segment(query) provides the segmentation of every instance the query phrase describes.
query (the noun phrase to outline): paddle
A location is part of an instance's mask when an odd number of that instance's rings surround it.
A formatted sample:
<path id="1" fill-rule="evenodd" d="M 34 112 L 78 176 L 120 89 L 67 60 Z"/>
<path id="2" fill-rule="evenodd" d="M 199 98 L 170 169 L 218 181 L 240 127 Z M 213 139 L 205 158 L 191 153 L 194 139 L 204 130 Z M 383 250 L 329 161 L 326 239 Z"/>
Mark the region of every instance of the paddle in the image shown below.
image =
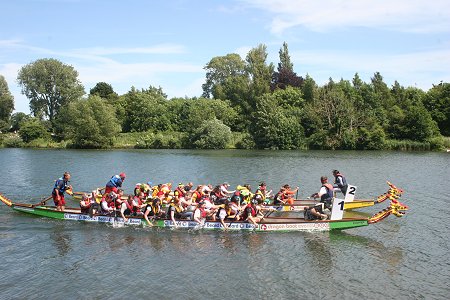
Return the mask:
<path id="1" fill-rule="evenodd" d="M 51 199 L 52 199 L 52 196 L 50 196 L 46 198 L 39 203 L 38 202 L 37 206 L 40 205 L 45 205 L 45 201 L 46 202 Z"/>
<path id="2" fill-rule="evenodd" d="M 117 212 L 116 207 L 117 209 L 116 204 L 116 198 L 114 198 L 114 216 L 113 223 L 113 227 L 119 227 L 117 221 Z"/>

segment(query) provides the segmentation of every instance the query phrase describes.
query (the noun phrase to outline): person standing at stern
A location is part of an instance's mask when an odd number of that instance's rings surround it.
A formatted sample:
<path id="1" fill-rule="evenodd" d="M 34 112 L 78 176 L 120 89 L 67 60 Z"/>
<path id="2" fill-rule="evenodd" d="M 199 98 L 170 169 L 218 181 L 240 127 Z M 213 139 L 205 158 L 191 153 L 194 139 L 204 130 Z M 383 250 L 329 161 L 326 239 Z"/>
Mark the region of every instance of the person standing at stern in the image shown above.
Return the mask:
<path id="1" fill-rule="evenodd" d="M 56 180 L 54 187 L 52 191 L 52 197 L 54 201 L 56 208 L 57 211 L 64 211 L 65 205 L 65 203 L 64 194 L 67 190 L 68 192 L 72 190 L 72 186 L 68 184 L 71 177 L 71 176 L 69 172 L 65 172 L 62 177 Z"/>

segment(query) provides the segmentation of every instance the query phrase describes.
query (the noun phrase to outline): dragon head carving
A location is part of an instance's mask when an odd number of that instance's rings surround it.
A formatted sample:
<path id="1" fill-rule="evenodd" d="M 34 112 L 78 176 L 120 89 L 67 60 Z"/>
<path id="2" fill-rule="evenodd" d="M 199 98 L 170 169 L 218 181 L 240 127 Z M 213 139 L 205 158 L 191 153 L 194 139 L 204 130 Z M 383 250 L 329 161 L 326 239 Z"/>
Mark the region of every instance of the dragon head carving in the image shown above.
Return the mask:
<path id="1" fill-rule="evenodd" d="M 406 212 L 409 208 L 409 207 L 396 199 L 394 198 L 396 197 L 391 197 L 390 200 L 390 204 L 388 207 L 377 213 L 368 219 L 368 223 L 371 224 L 376 223 L 384 219 L 390 215 L 392 214 L 398 217 L 402 217 Z"/>
<path id="2" fill-rule="evenodd" d="M 381 195 L 376 198 L 375 203 L 379 203 L 383 202 L 388 199 L 389 199 L 392 201 L 393 199 L 398 200 L 401 196 L 403 194 L 403 190 L 397 187 L 388 181 L 387 180 L 387 184 L 389 185 L 389 190 L 385 193 Z"/>

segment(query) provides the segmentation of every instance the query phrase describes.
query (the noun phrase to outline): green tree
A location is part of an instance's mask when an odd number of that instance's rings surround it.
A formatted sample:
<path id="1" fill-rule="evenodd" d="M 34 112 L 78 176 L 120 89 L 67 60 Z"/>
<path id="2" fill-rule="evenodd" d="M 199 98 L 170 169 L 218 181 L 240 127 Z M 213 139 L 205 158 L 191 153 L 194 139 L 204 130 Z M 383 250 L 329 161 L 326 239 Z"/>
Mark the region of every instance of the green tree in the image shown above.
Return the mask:
<path id="1" fill-rule="evenodd" d="M 233 78 L 240 78 L 248 82 L 245 70 L 245 63 L 238 54 L 233 53 L 222 56 L 215 57 L 210 60 L 204 68 L 206 71 L 206 81 L 202 86 L 203 92 L 202 96 L 206 98 L 225 99 L 233 100 L 230 96 L 233 92 L 235 86 Z"/>
<path id="2" fill-rule="evenodd" d="M 298 114 L 294 114 L 295 110 L 283 108 L 280 102 L 284 101 L 285 99 L 289 98 L 289 90 L 280 90 L 275 94 L 265 94 L 257 99 L 256 109 L 252 117 L 253 122 L 251 123 L 250 130 L 257 149 L 296 149 L 301 147 L 304 139 L 304 135 Z"/>
<path id="3" fill-rule="evenodd" d="M 213 119 L 203 121 L 199 127 L 191 134 L 190 139 L 193 147 L 200 149 L 224 149 L 230 141 L 231 137 L 231 132 L 230 128 L 221 122 L 221 120 Z"/>
<path id="4" fill-rule="evenodd" d="M 54 122 L 61 107 L 62 107 L 73 101 L 78 99 L 85 93 L 83 87 L 78 79 L 78 72 L 72 66 L 66 65 L 55 59 L 39 59 L 21 68 L 17 78 L 18 82 L 22 87 L 22 92 L 30 101 L 30 109 L 33 115 L 39 118 L 47 117 L 53 126 Z"/>
<path id="5" fill-rule="evenodd" d="M 103 82 L 99 82 L 91 89 L 90 90 L 90 95 L 97 95 L 101 97 L 102 98 L 110 100 L 117 100 L 118 96 L 119 95 L 115 92 L 110 84 Z"/>
<path id="6" fill-rule="evenodd" d="M 18 113 L 14 113 L 11 117 L 11 131 L 19 131 L 23 122 L 30 120 L 32 117 L 22 112 L 16 112 Z"/>
<path id="7" fill-rule="evenodd" d="M 124 107 L 125 117 L 123 125 L 124 127 L 124 132 L 141 132 L 151 130 L 160 131 L 171 130 L 171 121 L 165 117 L 167 104 L 167 101 L 164 94 L 161 90 L 151 87 L 148 89 L 139 91 L 133 88 L 125 96 Z"/>
<path id="8" fill-rule="evenodd" d="M 304 98 L 306 102 L 311 103 L 318 97 L 318 86 L 314 80 L 307 74 L 303 84 L 301 88 L 303 95 Z"/>
<path id="9" fill-rule="evenodd" d="M 14 109 L 14 98 L 10 92 L 8 85 L 4 77 L 5 76 L 0 75 L 0 131 L 4 131 L 8 130 L 10 126 L 9 124 L 11 115 Z"/>
<path id="10" fill-rule="evenodd" d="M 38 138 L 42 138 L 47 139 L 51 137 L 42 121 L 36 118 L 34 118 L 23 122 L 20 129 L 19 134 L 23 141 L 27 143 Z"/>
<path id="11" fill-rule="evenodd" d="M 271 89 L 272 91 L 278 88 L 284 89 L 288 86 L 297 87 L 301 87 L 303 82 L 303 78 L 297 75 L 293 70 L 293 64 L 291 61 L 290 56 L 288 50 L 288 46 L 286 42 L 283 43 L 283 48 L 280 49 L 279 54 L 280 61 L 278 64 L 277 72 L 273 72 L 272 78 Z"/>
<path id="12" fill-rule="evenodd" d="M 115 136 L 122 130 L 115 115 L 113 107 L 105 100 L 96 95 L 90 97 L 86 100 L 80 100 L 74 101 L 62 109 L 58 120 L 59 125 L 64 133 L 66 139 L 71 139 L 74 147 L 79 148 L 107 148 L 113 145 Z"/>
<path id="13" fill-rule="evenodd" d="M 450 136 L 450 83 L 444 83 L 442 82 L 437 85 L 433 85 L 433 86 L 426 94 L 423 99 L 424 105 L 428 111 L 430 111 L 432 118 L 436 121 L 441 133 L 446 136 Z"/>
<path id="14" fill-rule="evenodd" d="M 246 57 L 246 68 L 249 75 L 251 79 L 250 90 L 252 95 L 248 102 L 251 109 L 255 109 L 256 105 L 256 98 L 270 92 L 271 81 L 274 70 L 274 66 L 272 63 L 268 64 L 266 62 L 268 54 L 266 45 L 261 44 L 256 47 L 250 50 Z"/>

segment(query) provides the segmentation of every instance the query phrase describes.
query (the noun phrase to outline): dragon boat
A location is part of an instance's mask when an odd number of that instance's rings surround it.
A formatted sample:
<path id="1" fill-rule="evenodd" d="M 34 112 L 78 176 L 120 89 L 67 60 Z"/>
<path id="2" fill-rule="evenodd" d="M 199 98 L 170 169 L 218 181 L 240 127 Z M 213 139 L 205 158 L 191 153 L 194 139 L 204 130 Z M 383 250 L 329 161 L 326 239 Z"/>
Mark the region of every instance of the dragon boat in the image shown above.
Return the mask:
<path id="1" fill-rule="evenodd" d="M 272 211 L 266 214 L 264 218 L 256 225 L 243 221 L 225 220 L 226 230 L 247 231 L 320 231 L 341 230 L 365 226 L 376 223 L 393 214 L 398 217 L 402 217 L 408 209 L 408 206 L 398 201 L 398 197 L 390 196 L 389 206 L 368 218 L 344 218 L 344 200 L 335 198 L 333 201 L 333 207 L 330 220 L 316 220 L 310 221 L 305 219 L 303 213 L 298 213 L 297 217 L 285 216 L 272 216 L 275 214 L 283 214 L 283 212 L 276 211 Z M 130 216 L 125 223 L 123 218 L 116 215 L 91 215 L 81 212 L 79 208 L 67 208 L 63 211 L 57 211 L 54 206 L 47 206 L 40 203 L 35 204 L 16 203 L 0 193 L 0 200 L 5 204 L 15 211 L 37 216 L 61 220 L 82 221 L 87 222 L 108 223 L 114 226 L 121 226 L 125 225 L 146 227 L 149 226 L 142 216 Z M 152 222 L 152 227 L 171 228 L 206 229 L 212 229 L 221 230 L 225 229 L 219 221 L 206 221 L 201 224 L 194 221 L 181 219 L 173 221 L 166 219 L 157 219 Z"/>
<path id="2" fill-rule="evenodd" d="M 398 200 L 401 196 L 403 194 L 403 190 L 397 187 L 393 184 L 391 182 L 387 181 L 389 187 L 388 191 L 384 193 L 373 199 L 354 199 L 355 194 L 356 190 L 356 186 L 349 185 L 347 193 L 344 200 L 345 200 L 344 209 L 347 210 L 357 209 L 361 208 L 368 207 L 381 203 L 389 199 L 394 199 Z M 298 199 L 294 201 L 291 210 L 297 210 L 296 206 L 300 206 L 299 210 L 302 210 L 301 206 L 312 206 L 320 202 L 319 200 L 307 199 Z"/>
<path id="3" fill-rule="evenodd" d="M 403 193 L 403 190 L 397 187 L 393 184 L 387 181 L 389 187 L 388 191 L 382 194 L 374 199 L 354 199 L 355 194 L 356 190 L 356 186 L 350 185 L 346 196 L 344 200 L 345 201 L 344 206 L 344 210 L 350 210 L 373 206 L 373 205 L 381 203 L 387 200 L 393 198 L 398 200 Z M 293 204 L 286 204 L 274 206 L 272 205 L 273 199 L 267 204 L 271 207 L 275 208 L 279 211 L 303 211 L 305 207 L 310 207 L 320 203 L 320 200 L 308 199 L 296 199 Z M 77 200 L 81 200 L 82 195 L 88 192 L 71 192 L 72 197 Z M 98 204 L 102 198 L 101 194 L 98 194 L 97 199 Z M 123 196 L 121 200 L 126 200 L 128 196 Z"/>

